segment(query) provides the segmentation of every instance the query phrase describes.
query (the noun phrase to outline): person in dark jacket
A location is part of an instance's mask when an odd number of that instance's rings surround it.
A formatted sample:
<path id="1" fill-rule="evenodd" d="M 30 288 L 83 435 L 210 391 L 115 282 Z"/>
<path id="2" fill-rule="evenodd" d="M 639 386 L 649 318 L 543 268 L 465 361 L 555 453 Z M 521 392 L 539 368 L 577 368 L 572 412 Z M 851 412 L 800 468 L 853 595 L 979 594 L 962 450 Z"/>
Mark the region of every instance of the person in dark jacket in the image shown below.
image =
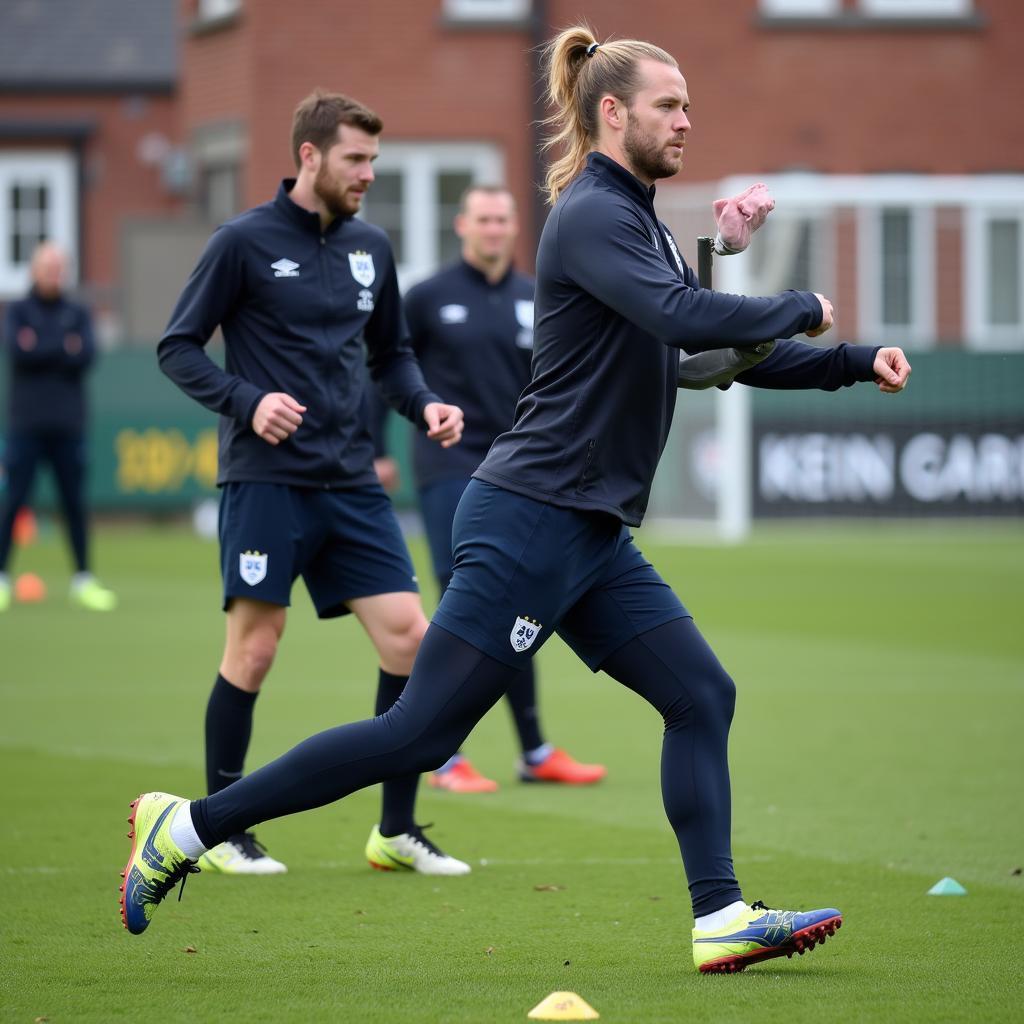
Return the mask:
<path id="1" fill-rule="evenodd" d="M 53 468 L 76 570 L 70 583 L 70 599 L 79 606 L 94 611 L 111 611 L 117 606 L 116 594 L 102 586 L 90 570 L 86 498 L 87 418 L 85 377 L 94 360 L 95 348 L 90 311 L 64 295 L 68 258 L 58 245 L 45 241 L 36 248 L 31 261 L 32 286 L 28 296 L 9 305 L 6 314 L 4 336 L 9 358 L 10 392 L 5 464 L 6 489 L 0 509 L 0 613 L 10 605 L 11 585 L 6 571 L 11 551 L 15 517 L 29 500 L 38 465 L 45 461 Z"/>
<path id="2" fill-rule="evenodd" d="M 385 233 L 355 217 L 373 175 L 382 123 L 375 113 L 345 95 L 316 92 L 299 103 L 293 119 L 292 147 L 298 178 L 284 181 L 274 199 L 218 227 L 184 288 L 157 351 L 161 368 L 185 393 L 220 415 L 218 483 L 222 489 L 219 524 L 227 640 L 205 718 L 207 786 L 211 795 L 241 776 L 251 734 L 254 705 L 282 637 L 293 581 L 301 574 L 321 619 L 354 614 L 377 649 L 380 665 L 375 713 L 387 711 L 402 691 L 426 625 L 413 567 L 389 500 L 374 476 L 372 445 L 363 416 L 364 364 L 388 400 L 437 444 L 451 446 L 461 438 L 462 411 L 443 402 L 426 385 L 407 339 L 392 252 Z M 443 853 L 414 822 L 417 773 L 384 784 L 381 821 L 372 830 L 365 852 L 372 866 L 385 870 L 410 869 L 431 874 L 465 874 L 470 866 Z M 286 870 L 248 831 L 238 830 L 204 857 L 203 868 L 230 874 L 270 874 Z M 218 324 L 223 329 L 227 363 L 222 371 L 203 350 Z"/>
<path id="3" fill-rule="evenodd" d="M 513 268 L 512 259 L 518 228 L 515 199 L 505 187 L 471 186 L 462 197 L 453 228 L 461 242 L 461 259 L 409 290 L 403 303 L 413 346 L 428 385 L 458 403 L 466 415 L 466 428 L 460 445 L 444 450 L 417 434 L 413 438 L 413 467 L 419 503 L 440 594 L 447 588 L 452 574 L 452 525 L 458 502 L 495 437 L 510 427 L 519 395 L 530 382 L 533 345 L 534 280 Z M 607 773 L 603 765 L 579 763 L 563 749 L 545 742 L 539 718 L 534 667 L 531 659 L 509 687 L 507 697 L 522 752 L 515 770 L 522 781 L 582 785 L 599 782 Z M 486 792 L 498 789 L 498 782 L 484 777 L 460 751 L 429 777 L 432 786 L 456 792 Z"/>
<path id="4" fill-rule="evenodd" d="M 653 209 L 654 183 L 679 172 L 690 126 L 688 86 L 671 55 L 651 44 L 628 39 L 599 43 L 587 27 L 561 31 L 546 50 L 554 138 L 565 154 L 550 167 L 547 184 L 553 204 L 538 251 L 533 379 L 518 403 L 514 425 L 495 441 L 462 498 L 454 521 L 454 575 L 420 648 L 409 686 L 388 715 L 322 732 L 219 794 L 191 802 L 166 794 L 145 794 L 134 804 L 135 839 L 160 853 L 158 869 L 134 852 L 125 871 L 124 921 L 132 932 L 146 929 L 155 906 L 206 849 L 240 826 L 332 802 L 393 772 L 435 767 L 451 754 L 527 661 L 555 631 L 593 671 L 602 670 L 652 703 L 664 720 L 661 779 L 665 809 L 682 854 L 695 920 L 692 949 L 695 966 L 702 972 L 731 972 L 768 958 L 805 951 L 834 933 L 841 923 L 839 910 L 779 911 L 744 902 L 733 865 L 727 741 L 736 688 L 677 597 L 637 548 L 629 532 L 643 517 L 676 400 L 680 355 L 776 343 L 763 360 L 737 374 L 736 381 L 757 387 L 838 389 L 863 380 L 890 394 L 903 390 L 911 370 L 900 348 L 818 347 L 789 339 L 796 334 L 820 335 L 832 325 L 831 303 L 809 291 L 755 299 L 703 290 Z"/>

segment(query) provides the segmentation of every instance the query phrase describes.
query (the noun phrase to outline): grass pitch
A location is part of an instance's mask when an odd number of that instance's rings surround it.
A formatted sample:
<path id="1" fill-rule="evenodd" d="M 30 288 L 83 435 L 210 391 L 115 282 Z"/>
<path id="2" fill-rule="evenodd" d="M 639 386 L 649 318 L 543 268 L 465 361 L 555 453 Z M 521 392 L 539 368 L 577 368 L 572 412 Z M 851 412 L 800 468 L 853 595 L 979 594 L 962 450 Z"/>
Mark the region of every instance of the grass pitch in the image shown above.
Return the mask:
<path id="1" fill-rule="evenodd" d="M 0 618 L 0 872 L 3 876 L 0 985 L 4 1020 L 290 1021 L 515 1022 L 552 990 L 576 990 L 610 1022 L 778 1020 L 894 1021 L 1019 1020 L 1024 838 L 1019 796 L 1024 773 L 1024 535 L 1019 526 L 907 527 L 767 529 L 737 548 L 640 544 L 683 598 L 740 687 L 732 743 L 736 864 L 747 897 L 783 907 L 839 906 L 846 917 L 840 934 L 806 957 L 770 962 L 733 977 L 699 977 L 690 960 L 688 899 L 674 839 L 663 818 L 658 787 L 659 722 L 652 710 L 604 676 L 592 676 L 554 639 L 540 655 L 541 701 L 549 739 L 610 768 L 606 783 L 585 791 L 515 784 L 510 716 L 499 705 L 478 728 L 465 748 L 480 768 L 503 784 L 497 795 L 458 797 L 424 790 L 419 815 L 443 847 L 475 864 L 468 878 L 438 879 L 374 873 L 361 856 L 379 799 L 372 790 L 312 813 L 266 824 L 257 833 L 291 873 L 269 878 L 193 877 L 181 902 L 165 902 L 147 934 L 132 938 L 119 926 L 117 876 L 126 858 L 128 802 L 142 789 L 201 792 L 202 718 L 223 642 L 216 547 L 177 529 L 108 527 L 97 534 L 96 565 L 123 602 L 115 615 L 92 615 L 67 607 L 64 545 L 52 531 L 17 556 L 14 571 L 38 571 L 52 590 L 45 604 L 14 607 Z M 317 623 L 301 585 L 277 662 L 258 704 L 250 768 L 325 725 L 364 716 L 372 709 L 376 660 L 354 622 Z M 967 897 L 930 897 L 927 888 L 948 874 L 968 887 Z"/>

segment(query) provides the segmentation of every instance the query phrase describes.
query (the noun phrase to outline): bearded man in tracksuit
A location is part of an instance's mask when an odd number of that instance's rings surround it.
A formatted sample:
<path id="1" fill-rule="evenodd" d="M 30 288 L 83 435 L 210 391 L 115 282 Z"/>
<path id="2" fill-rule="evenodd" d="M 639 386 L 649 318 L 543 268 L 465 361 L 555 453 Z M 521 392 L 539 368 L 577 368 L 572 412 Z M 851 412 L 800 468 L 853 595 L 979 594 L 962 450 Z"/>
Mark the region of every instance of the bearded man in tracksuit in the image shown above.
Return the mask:
<path id="1" fill-rule="evenodd" d="M 207 708 L 205 724 L 208 793 L 214 793 L 241 777 L 252 726 L 253 708 L 283 632 L 292 583 L 301 574 L 321 619 L 355 614 L 381 658 L 375 713 L 389 709 L 403 688 L 426 625 L 412 564 L 391 506 L 373 473 L 373 448 L 362 417 L 364 337 L 368 370 L 389 402 L 443 448 L 456 444 L 462 432 L 462 411 L 429 391 L 407 342 L 392 252 L 384 232 L 354 217 L 374 177 L 372 164 L 379 150 L 380 119 L 364 105 L 342 95 L 316 92 L 297 105 L 291 140 L 298 178 L 283 181 L 274 200 L 223 224 L 211 238 L 179 299 L 158 349 L 161 369 L 187 394 L 221 416 L 218 484 L 222 489 L 219 524 L 226 632 L 224 653 Z M 373 867 L 439 874 L 466 874 L 470 866 L 443 853 L 416 826 L 413 815 L 418 777 L 415 773 L 384 785 L 381 822 L 372 830 L 365 852 Z M 203 868 L 233 874 L 269 874 L 286 870 L 248 831 L 239 830 L 203 857 Z M 218 324 L 224 333 L 227 366 L 222 371 L 203 351 Z"/>
<path id="2" fill-rule="evenodd" d="M 654 185 L 680 171 L 690 123 L 688 86 L 671 54 L 647 42 L 623 39 L 600 43 L 585 25 L 561 31 L 546 50 L 552 128 L 563 155 L 548 169 L 547 188 L 553 206 L 538 251 L 533 379 L 519 401 L 513 427 L 495 441 L 460 502 L 454 525 L 454 574 L 418 653 L 410 683 L 388 715 L 316 735 L 219 794 L 191 802 L 163 793 L 144 794 L 134 803 L 135 845 L 126 869 L 124 922 L 133 933 L 146 929 L 156 906 L 208 847 L 257 821 L 322 805 L 398 771 L 434 768 L 452 753 L 526 662 L 555 631 L 593 671 L 603 671 L 647 700 L 663 718 L 661 783 L 664 807 L 682 854 L 694 918 L 692 960 L 700 972 L 733 972 L 763 960 L 805 952 L 835 933 L 843 919 L 838 909 L 775 910 L 743 898 L 731 856 L 731 789 L 726 749 L 737 689 L 678 598 L 638 549 L 630 533 L 646 513 L 654 474 L 669 433 L 680 375 L 680 354 L 755 349 L 773 340 L 774 348 L 734 377 L 739 383 L 772 388 L 833 390 L 869 381 L 888 394 L 902 391 L 911 371 L 901 348 L 818 347 L 790 339 L 794 334 L 820 335 L 832 327 L 832 303 L 816 293 L 795 291 L 758 299 L 702 289 L 654 209 Z"/>

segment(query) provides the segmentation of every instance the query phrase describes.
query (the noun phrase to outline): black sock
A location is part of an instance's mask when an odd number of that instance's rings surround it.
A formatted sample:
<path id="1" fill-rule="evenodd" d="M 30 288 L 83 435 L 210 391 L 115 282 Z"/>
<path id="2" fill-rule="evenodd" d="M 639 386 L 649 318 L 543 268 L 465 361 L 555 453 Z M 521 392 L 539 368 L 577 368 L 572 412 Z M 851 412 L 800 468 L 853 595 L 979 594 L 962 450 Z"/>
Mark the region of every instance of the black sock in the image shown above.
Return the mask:
<path id="1" fill-rule="evenodd" d="M 521 747 L 524 752 L 536 749 L 544 744 L 539 722 L 536 694 L 535 672 L 532 660 L 527 667 L 517 674 L 506 695 L 520 741 Z"/>
<path id="2" fill-rule="evenodd" d="M 208 848 L 261 822 L 328 804 L 360 789 L 382 782 L 395 774 L 430 771 L 442 764 L 464 741 L 473 727 L 507 690 L 513 670 L 440 627 L 431 624 L 421 644 L 415 670 L 393 715 L 375 718 L 322 731 L 268 765 L 254 770 L 234 785 L 190 805 L 197 834 Z"/>
<path id="3" fill-rule="evenodd" d="M 234 686 L 219 673 L 208 701 L 205 722 L 207 793 L 212 794 L 223 789 L 241 777 L 252 730 L 253 711 L 258 692 L 248 692 Z"/>
<path id="4" fill-rule="evenodd" d="M 381 835 L 393 836 L 408 832 L 414 826 L 414 811 L 419 779 L 418 773 L 387 780 L 382 785 L 382 805 L 380 827 Z M 380 669 L 375 705 L 375 715 L 380 716 L 390 709 L 400 697 L 409 677 L 394 675 Z"/>

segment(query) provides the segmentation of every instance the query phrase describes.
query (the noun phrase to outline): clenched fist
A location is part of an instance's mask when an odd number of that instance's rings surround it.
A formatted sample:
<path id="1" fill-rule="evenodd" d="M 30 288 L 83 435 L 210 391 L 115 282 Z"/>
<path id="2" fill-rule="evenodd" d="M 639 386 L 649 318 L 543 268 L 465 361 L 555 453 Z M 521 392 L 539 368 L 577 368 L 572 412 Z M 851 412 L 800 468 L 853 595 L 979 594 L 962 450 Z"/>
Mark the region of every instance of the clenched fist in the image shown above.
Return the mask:
<path id="1" fill-rule="evenodd" d="M 257 435 L 270 444 L 275 446 L 293 434 L 302 423 L 302 413 L 306 412 L 306 407 L 300 404 L 292 397 L 285 393 L 269 393 L 260 400 L 253 415 L 252 428 Z"/>

